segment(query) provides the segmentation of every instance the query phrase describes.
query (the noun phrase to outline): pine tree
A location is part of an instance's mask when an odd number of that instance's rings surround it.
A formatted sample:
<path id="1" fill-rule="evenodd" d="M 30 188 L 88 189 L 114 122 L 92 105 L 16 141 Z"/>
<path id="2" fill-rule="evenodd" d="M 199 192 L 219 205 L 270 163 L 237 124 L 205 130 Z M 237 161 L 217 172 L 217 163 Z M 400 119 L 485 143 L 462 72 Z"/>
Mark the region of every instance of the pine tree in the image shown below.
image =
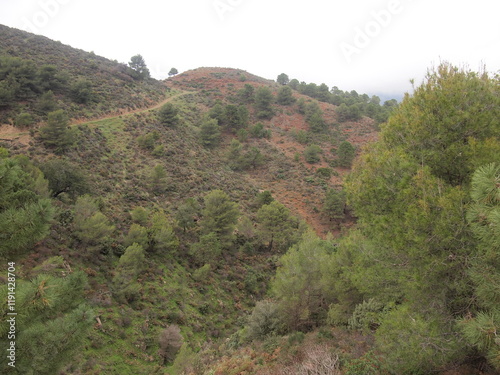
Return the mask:
<path id="1" fill-rule="evenodd" d="M 356 149 L 351 143 L 347 141 L 343 141 L 340 145 L 337 151 L 338 161 L 339 165 L 342 167 L 346 168 L 350 168 L 354 159 L 356 155 Z"/>
<path id="2" fill-rule="evenodd" d="M 83 272 L 79 271 L 70 273 L 64 277 L 57 277 L 44 274 L 35 275 L 31 280 L 18 279 L 16 283 L 16 310 L 19 312 L 16 317 L 17 328 L 16 343 L 16 373 L 23 374 L 35 374 L 48 375 L 58 373 L 65 364 L 81 351 L 81 345 L 92 327 L 94 321 L 94 314 L 88 305 L 84 303 L 83 293 L 87 285 L 87 277 Z M 0 331 L 1 335 L 0 344 L 8 349 L 7 335 L 8 325 L 2 323 Z M 0 288 L 0 296 L 2 300 L 7 300 L 7 284 Z M 7 356 L 1 356 L 0 361 L 1 368 L 7 368 Z M 1 315 L 6 315 L 7 303 L 0 307 Z"/>
<path id="3" fill-rule="evenodd" d="M 260 119 L 271 119 L 274 115 L 274 111 L 272 105 L 274 98 L 272 93 L 270 89 L 266 87 L 260 87 L 256 90 L 255 97 L 255 106 L 257 117 Z"/>
<path id="4" fill-rule="evenodd" d="M 144 58 L 139 54 L 132 57 L 130 62 L 129 63 L 129 67 L 132 69 L 134 78 L 142 80 L 150 77 L 150 72 L 146 65 Z"/>
<path id="5" fill-rule="evenodd" d="M 69 127 L 69 121 L 66 114 L 63 110 L 57 110 L 48 114 L 48 118 L 47 125 L 40 129 L 40 136 L 46 147 L 51 148 L 57 153 L 62 153 L 75 143 L 75 134 Z"/>
<path id="6" fill-rule="evenodd" d="M 74 226 L 75 228 L 74 232 L 78 239 L 84 243 L 90 245 L 97 245 L 102 243 L 107 237 L 111 235 L 115 228 L 109 221 L 109 220 L 103 213 L 99 211 L 96 201 L 91 196 L 86 195 L 78 198 L 75 204 Z"/>
<path id="7" fill-rule="evenodd" d="M 202 144 L 206 147 L 211 148 L 215 147 L 220 141 L 220 128 L 216 119 L 206 119 L 202 124 L 200 128 L 200 136 Z"/>
<path id="8" fill-rule="evenodd" d="M 277 102 L 278 104 L 287 106 L 293 104 L 297 100 L 293 97 L 292 90 L 289 86 L 282 86 L 278 91 L 277 98 Z"/>
<path id="9" fill-rule="evenodd" d="M 326 193 L 324 202 L 323 207 L 323 211 L 327 216 L 330 220 L 335 219 L 340 219 L 344 218 L 345 214 L 345 210 L 346 202 L 345 192 L 342 190 L 329 189 Z"/>
<path id="10" fill-rule="evenodd" d="M 26 157 L 17 157 L 15 158 L 0 158 L 0 256 L 10 256 L 19 255 L 28 250 L 38 241 L 42 240 L 48 233 L 52 219 L 55 213 L 49 198 L 48 184 L 40 170 L 32 165 Z"/>
<path id="11" fill-rule="evenodd" d="M 494 333 L 500 330 L 500 259 L 498 255 L 500 251 L 500 163 L 490 163 L 477 169 L 473 175 L 471 183 L 472 188 L 471 195 L 473 202 L 467 213 L 467 218 L 476 237 L 479 241 L 478 255 L 472 260 L 469 274 L 475 286 L 474 294 L 478 304 L 478 313 L 473 317 L 466 318 L 462 322 L 463 331 L 469 343 L 490 359 L 491 364 L 500 370 L 500 343 Z"/>
<path id="12" fill-rule="evenodd" d="M 137 281 L 137 276 L 145 269 L 145 258 L 144 249 L 139 244 L 135 243 L 126 249 L 124 254 L 120 258 L 113 280 L 112 290 L 114 295 L 119 301 L 131 303 L 139 296 L 140 285 Z"/>
<path id="13" fill-rule="evenodd" d="M 192 198 L 188 198 L 182 205 L 178 207 L 176 218 L 177 222 L 184 232 L 189 229 L 194 227 L 196 225 L 195 218 L 199 215 L 200 209 L 198 202 Z"/>
<path id="14" fill-rule="evenodd" d="M 227 247 L 232 243 L 233 237 L 233 232 L 240 214 L 236 203 L 232 202 L 227 194 L 220 190 L 213 190 L 204 197 L 204 207 L 202 211 L 201 229 L 203 234 L 215 233 L 217 237 L 220 241 L 223 247 Z"/>
<path id="15" fill-rule="evenodd" d="M 272 201 L 272 202 L 261 207 L 257 212 L 258 232 L 261 239 L 268 244 L 269 249 L 277 251 L 282 251 L 295 242 L 300 237 L 299 222 L 290 212 L 285 206 L 277 201 Z"/>
<path id="16" fill-rule="evenodd" d="M 174 231 L 173 227 L 169 219 L 162 210 L 153 214 L 151 218 L 150 233 L 152 246 L 152 250 L 156 252 L 162 252 L 171 253 L 177 250 L 179 245 L 179 240 L 176 235 Z"/>
<path id="17" fill-rule="evenodd" d="M 158 112 L 158 118 L 161 124 L 168 127 L 174 127 L 179 123 L 180 119 L 178 112 L 179 112 L 177 108 L 171 103 L 166 103 L 166 104 L 162 106 Z"/>
<path id="18" fill-rule="evenodd" d="M 331 287 L 327 280 L 331 279 L 330 272 L 327 266 L 330 262 L 331 244 L 327 241 L 323 241 L 311 232 L 305 233 L 301 241 L 289 249 L 286 254 L 281 257 L 279 262 L 280 266 L 277 271 L 271 285 L 271 292 L 278 302 L 281 318 L 291 330 L 309 329 L 324 322 L 326 318 L 326 308 L 333 300 L 330 291 Z"/>
<path id="19" fill-rule="evenodd" d="M 196 262 L 200 265 L 207 264 L 215 265 L 219 258 L 222 252 L 222 246 L 217 234 L 211 231 L 210 233 L 202 235 L 199 240 L 199 242 L 195 243 L 191 246 L 190 253 L 194 258 Z"/>

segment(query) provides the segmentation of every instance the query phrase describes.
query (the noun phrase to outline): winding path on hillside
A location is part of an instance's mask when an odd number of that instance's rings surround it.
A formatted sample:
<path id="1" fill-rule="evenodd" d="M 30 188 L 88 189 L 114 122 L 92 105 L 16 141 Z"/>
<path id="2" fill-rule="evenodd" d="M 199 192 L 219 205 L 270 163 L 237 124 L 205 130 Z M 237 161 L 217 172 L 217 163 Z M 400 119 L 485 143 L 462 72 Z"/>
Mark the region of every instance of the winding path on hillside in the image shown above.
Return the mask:
<path id="1" fill-rule="evenodd" d="M 122 116 L 128 116 L 133 114 L 146 112 L 158 109 L 167 103 L 185 95 L 196 93 L 196 91 L 183 91 L 166 98 L 159 102 L 148 107 L 130 110 L 126 110 L 116 113 L 107 114 L 103 116 L 93 119 L 79 119 L 70 121 L 71 126 L 111 119 Z M 24 146 L 28 145 L 31 138 L 29 131 L 23 131 L 11 125 L 3 124 L 0 127 L 0 141 L 15 142 Z"/>
<path id="2" fill-rule="evenodd" d="M 196 91 L 184 91 L 168 97 L 161 101 L 149 107 L 136 109 L 117 112 L 110 114 L 108 114 L 98 118 L 89 120 L 90 119 L 86 119 L 71 121 L 70 125 L 75 125 L 111 119 L 122 116 L 126 116 L 138 113 L 141 113 L 150 111 L 155 110 L 161 107 L 167 103 L 182 96 L 190 94 L 196 93 Z"/>

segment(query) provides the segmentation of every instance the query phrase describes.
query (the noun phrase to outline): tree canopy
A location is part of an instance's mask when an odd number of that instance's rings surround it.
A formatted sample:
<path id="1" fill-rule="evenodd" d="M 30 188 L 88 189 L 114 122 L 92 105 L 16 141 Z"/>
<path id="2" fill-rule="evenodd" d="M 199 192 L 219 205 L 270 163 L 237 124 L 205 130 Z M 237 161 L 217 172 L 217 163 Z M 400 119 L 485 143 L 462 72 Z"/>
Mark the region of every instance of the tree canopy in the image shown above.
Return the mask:
<path id="1" fill-rule="evenodd" d="M 25 157 L 0 158 L 0 256 L 18 256 L 28 250 L 38 241 L 42 240 L 48 233 L 50 225 L 55 213 L 54 209 L 49 198 L 48 182 L 44 179 L 42 172 L 37 168 Z"/>
<path id="2" fill-rule="evenodd" d="M 134 75 L 133 73 L 134 78 L 141 80 L 148 78 L 150 78 L 150 72 L 143 57 L 139 54 L 132 56 L 130 61 L 128 64 L 134 73 Z"/>

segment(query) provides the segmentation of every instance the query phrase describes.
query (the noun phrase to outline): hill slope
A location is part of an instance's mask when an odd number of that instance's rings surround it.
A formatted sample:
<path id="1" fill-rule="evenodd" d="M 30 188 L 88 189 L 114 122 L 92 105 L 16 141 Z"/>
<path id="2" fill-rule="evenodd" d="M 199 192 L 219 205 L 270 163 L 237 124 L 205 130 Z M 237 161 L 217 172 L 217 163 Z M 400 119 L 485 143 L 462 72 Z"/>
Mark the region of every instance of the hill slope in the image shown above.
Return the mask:
<path id="1" fill-rule="evenodd" d="M 0 124 L 14 123 L 19 113 L 27 113 L 33 117 L 29 125 L 45 120 L 48 112 L 60 108 L 64 109 L 71 118 L 95 118 L 105 114 L 142 108 L 157 102 L 164 96 L 165 88 L 161 82 L 151 79 L 137 79 L 132 69 L 125 65 L 105 58 L 52 41 L 47 38 L 0 25 L 0 79 L 3 83 L 0 87 Z"/>
<path id="2" fill-rule="evenodd" d="M 339 217 L 322 212 L 327 189 L 339 190 L 348 167 L 339 166 L 339 148 L 347 140 L 358 148 L 377 137 L 375 120 L 365 117 L 355 122 L 338 122 L 337 105 L 318 101 L 294 89 L 290 104 L 277 104 L 282 86 L 238 69 L 202 68 L 183 73 L 164 82 L 134 79 L 128 67 L 44 38 L 1 26 L 0 31 L 1 87 L 4 91 L 0 114 L 4 125 L 0 131 L 0 167 L 13 173 L 12 178 L 32 181 L 19 199 L 49 200 L 48 220 L 42 234 L 15 251 L 0 246 L 2 258 L 17 263 L 20 289 L 37 290 L 47 283 L 56 291 L 81 274 L 81 302 L 89 306 L 95 317 L 86 329 L 81 351 L 65 364 L 65 373 L 153 373 L 172 363 L 181 342 L 185 343 L 181 353 L 193 352 L 233 333 L 258 300 L 264 298 L 279 255 L 300 238 L 308 223 L 321 237 L 353 222 L 343 205 Z M 64 317 L 70 322 L 77 306 L 53 303 L 59 308 L 52 311 L 40 302 L 40 312 L 19 324 L 19 339 L 44 345 L 26 346 L 18 362 L 27 368 L 38 363 L 26 361 L 40 347 L 50 347 L 54 338 L 43 335 L 34 340 L 22 335 L 31 327 L 46 327 Z M 61 132 L 69 132 L 74 142 L 61 152 L 46 142 L 44 130 L 50 125 L 50 113 L 61 108 L 70 120 Z M 238 215 L 224 230 L 223 223 L 209 221 L 218 214 L 210 210 L 210 197 L 222 190 L 226 206 L 237 205 Z M 90 89 L 90 100 L 79 103 L 72 82 L 85 82 L 78 87 Z M 259 106 L 259 89 L 270 92 L 266 117 Z M 207 144 L 206 133 L 215 120 L 214 144 Z M 24 185 L 15 183 L 9 187 L 1 186 L 6 197 Z M 319 132 L 311 130 L 311 113 L 323 127 Z M 306 148 L 317 145 L 314 159 L 307 159 Z M 11 215 L 10 206 L 3 202 L 0 214 Z M 28 123 L 19 124 L 21 114 L 32 116 Z M 162 118 L 164 107 L 171 112 L 169 122 Z M 279 220 L 266 218 L 266 214 L 279 213 Z M 18 68 L 29 74 L 24 82 Z M 272 225 L 280 225 L 276 231 L 269 234 Z M 249 89 L 252 95 L 241 95 Z M 6 228 L 14 233 L 19 228 Z"/>

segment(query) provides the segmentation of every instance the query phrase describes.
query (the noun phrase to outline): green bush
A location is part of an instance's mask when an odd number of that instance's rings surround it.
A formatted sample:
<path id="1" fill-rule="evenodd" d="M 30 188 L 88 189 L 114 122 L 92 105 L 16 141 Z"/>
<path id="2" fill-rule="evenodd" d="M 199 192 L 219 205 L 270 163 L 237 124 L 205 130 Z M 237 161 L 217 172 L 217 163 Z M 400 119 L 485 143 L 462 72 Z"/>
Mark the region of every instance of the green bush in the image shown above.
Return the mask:
<path id="1" fill-rule="evenodd" d="M 112 234 L 115 228 L 109 221 L 105 215 L 99 211 L 98 206 L 95 200 L 89 196 L 85 195 L 78 198 L 75 204 L 74 229 L 75 227 L 74 233 L 79 240 L 86 244 L 95 245 L 102 243 L 106 238 Z"/>
<path id="2" fill-rule="evenodd" d="M 368 331 L 373 331 L 379 326 L 381 318 L 381 314 L 384 310 L 384 305 L 378 302 L 372 298 L 357 305 L 351 317 L 348 321 L 348 327 L 353 330 Z"/>
<path id="3" fill-rule="evenodd" d="M 199 242 L 192 244 L 191 247 L 190 254 L 194 257 L 196 262 L 199 264 L 207 263 L 216 264 L 218 261 L 222 252 L 222 247 L 216 233 L 212 232 L 201 236 Z"/>
<path id="4" fill-rule="evenodd" d="M 137 139 L 139 146 L 140 147 L 144 149 L 152 150 L 155 148 L 155 144 L 157 140 L 158 140 L 160 136 L 159 136 L 158 132 L 154 131 L 154 132 L 139 136 Z"/>
<path id="5" fill-rule="evenodd" d="M 211 265 L 207 263 L 203 266 L 195 270 L 192 275 L 193 279 L 198 282 L 206 281 L 212 271 L 212 269 Z"/>
<path id="6" fill-rule="evenodd" d="M 269 336 L 280 334 L 283 330 L 283 324 L 280 315 L 279 307 L 277 303 L 265 300 L 257 302 L 248 319 L 246 326 L 246 335 L 249 340 L 262 340 Z"/>
<path id="7" fill-rule="evenodd" d="M 304 155 L 305 159 L 308 163 L 312 164 L 316 163 L 320 161 L 320 155 L 322 151 L 320 147 L 316 145 L 309 145 L 304 151 Z"/>
<path id="8" fill-rule="evenodd" d="M 330 168 L 321 167 L 316 170 L 316 174 L 321 177 L 326 178 L 328 178 L 327 179 L 331 177 L 333 173 L 333 170 Z"/>
<path id="9" fill-rule="evenodd" d="M 18 114 L 15 119 L 13 124 L 17 127 L 29 127 L 33 125 L 34 123 L 34 119 L 32 115 L 28 113 L 24 112 Z"/>
<path id="10" fill-rule="evenodd" d="M 143 247 L 143 248 L 147 248 L 149 243 L 148 232 L 146 228 L 138 224 L 135 223 L 131 225 L 128 233 L 123 242 L 124 246 L 128 247 L 135 243 L 136 243 Z"/>

